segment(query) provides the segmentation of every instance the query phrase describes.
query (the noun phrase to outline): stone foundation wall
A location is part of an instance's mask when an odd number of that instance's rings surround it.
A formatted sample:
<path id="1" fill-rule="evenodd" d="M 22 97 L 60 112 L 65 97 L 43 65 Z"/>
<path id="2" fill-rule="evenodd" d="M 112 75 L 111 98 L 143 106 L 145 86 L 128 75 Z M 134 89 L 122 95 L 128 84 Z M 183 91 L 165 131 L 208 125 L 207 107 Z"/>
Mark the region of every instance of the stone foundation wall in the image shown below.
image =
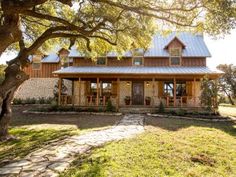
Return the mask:
<path id="1" fill-rule="evenodd" d="M 54 87 L 58 81 L 58 78 L 30 78 L 30 79 L 26 81 L 20 86 L 15 94 L 15 98 L 25 99 L 30 98 L 35 98 L 37 99 L 42 97 L 47 98 L 54 97 L 53 92 Z M 72 81 L 66 80 L 64 80 L 64 84 L 65 84 L 68 90 L 68 95 L 71 95 L 72 89 Z"/>

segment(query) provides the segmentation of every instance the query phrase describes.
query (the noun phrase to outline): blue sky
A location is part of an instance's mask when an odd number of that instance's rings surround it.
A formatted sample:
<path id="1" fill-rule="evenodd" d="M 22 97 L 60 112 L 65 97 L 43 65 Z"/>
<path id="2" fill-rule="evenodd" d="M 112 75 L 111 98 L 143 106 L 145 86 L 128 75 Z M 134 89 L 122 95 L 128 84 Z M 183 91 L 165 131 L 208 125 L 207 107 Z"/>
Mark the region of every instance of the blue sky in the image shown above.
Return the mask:
<path id="1" fill-rule="evenodd" d="M 204 36 L 204 39 L 211 53 L 212 57 L 207 59 L 207 66 L 209 66 L 211 68 L 215 68 L 217 65 L 222 64 L 232 64 L 236 65 L 236 29 L 234 30 L 232 30 L 230 35 L 226 35 L 224 38 L 218 39 L 213 39 L 212 37 L 208 36 Z M 5 64 L 6 61 L 11 59 L 14 58 L 14 54 L 12 53 L 4 53 L 0 58 L 0 64 Z"/>

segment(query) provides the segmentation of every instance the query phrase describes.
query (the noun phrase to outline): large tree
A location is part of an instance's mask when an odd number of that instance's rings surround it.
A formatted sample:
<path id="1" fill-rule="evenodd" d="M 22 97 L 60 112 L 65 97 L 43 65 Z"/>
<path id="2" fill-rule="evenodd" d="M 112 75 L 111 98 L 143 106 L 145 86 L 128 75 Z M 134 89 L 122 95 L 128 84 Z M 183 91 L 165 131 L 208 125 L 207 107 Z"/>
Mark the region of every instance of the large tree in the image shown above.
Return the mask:
<path id="1" fill-rule="evenodd" d="M 126 50 L 140 47 L 145 48 L 147 47 L 155 30 L 162 31 L 169 29 L 176 30 L 206 31 L 210 34 L 215 35 L 228 33 L 231 29 L 235 27 L 235 2 L 231 0 L 173 0 L 168 1 L 162 0 L 70 0 L 0 0 L 0 14 L 1 18 L 0 25 L 0 55 L 7 50 L 18 50 L 18 56 L 9 62 L 5 72 L 5 79 L 0 86 L 0 105 L 1 109 L 0 118 L 0 135 L 1 139 L 9 139 L 8 127 L 11 116 L 11 101 L 15 91 L 28 77 L 22 69 L 27 66 L 29 62 L 28 57 L 38 50 L 43 50 L 48 49 L 57 42 L 68 47 L 75 45 L 83 54 L 94 58 L 100 53 L 105 53 L 112 50 L 121 55 Z"/>
<path id="2" fill-rule="evenodd" d="M 228 64 L 221 64 L 217 66 L 217 70 L 218 69 L 224 72 L 220 78 L 219 79 L 219 87 L 220 91 L 224 93 L 228 98 L 231 104 L 234 105 L 235 105 L 234 99 L 236 98 L 236 66 L 235 66 L 232 64 L 226 65 Z"/>

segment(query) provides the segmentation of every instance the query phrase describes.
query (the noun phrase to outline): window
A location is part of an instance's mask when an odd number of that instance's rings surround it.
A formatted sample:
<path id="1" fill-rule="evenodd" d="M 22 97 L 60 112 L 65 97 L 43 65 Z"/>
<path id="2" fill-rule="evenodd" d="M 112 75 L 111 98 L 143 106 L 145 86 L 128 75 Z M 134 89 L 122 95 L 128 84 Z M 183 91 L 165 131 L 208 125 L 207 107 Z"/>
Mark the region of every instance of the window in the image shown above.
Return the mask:
<path id="1" fill-rule="evenodd" d="M 69 65 L 70 60 L 69 57 L 66 56 L 62 56 L 61 59 L 61 66 L 64 67 L 68 67 Z"/>
<path id="2" fill-rule="evenodd" d="M 106 65 L 106 62 L 107 58 L 105 57 L 98 57 L 96 63 L 98 65 Z"/>
<path id="3" fill-rule="evenodd" d="M 101 96 L 103 95 L 106 96 L 110 95 L 112 91 L 112 84 L 108 82 L 103 82 L 98 84 L 101 86 L 101 92 L 99 93 L 103 94 Z M 93 82 L 90 84 L 91 92 L 94 96 L 95 95 L 97 94 L 97 83 Z"/>
<path id="4" fill-rule="evenodd" d="M 34 55 L 32 61 L 32 69 L 35 70 L 40 70 L 41 66 L 41 56 L 39 55 Z"/>
<path id="5" fill-rule="evenodd" d="M 170 65 L 173 66 L 177 66 L 181 65 L 181 49 L 179 48 L 170 48 L 170 52 L 169 50 L 170 54 Z"/>
<path id="6" fill-rule="evenodd" d="M 174 93 L 173 92 L 173 86 L 174 84 L 170 82 L 168 83 L 169 82 L 165 82 L 164 85 L 164 94 L 167 96 L 171 96 L 172 98 Z"/>
<path id="7" fill-rule="evenodd" d="M 103 82 L 102 85 L 102 93 L 104 96 L 108 96 L 111 95 L 112 89 L 112 84 L 111 83 Z"/>
<path id="8" fill-rule="evenodd" d="M 176 85 L 176 96 L 186 96 L 186 84 L 185 82 L 181 83 L 182 82 L 177 82 Z M 168 96 L 173 97 L 174 93 L 174 83 L 172 82 L 165 82 L 164 85 L 164 92 L 166 96 Z"/>
<path id="9" fill-rule="evenodd" d="M 133 66 L 142 66 L 143 64 L 143 57 L 133 57 Z"/>
<path id="10" fill-rule="evenodd" d="M 177 83 L 176 86 L 176 95 L 179 96 L 186 96 L 186 83 Z"/>
<path id="11" fill-rule="evenodd" d="M 97 83 L 92 83 L 90 84 L 91 92 L 93 95 L 96 95 L 97 91 Z"/>

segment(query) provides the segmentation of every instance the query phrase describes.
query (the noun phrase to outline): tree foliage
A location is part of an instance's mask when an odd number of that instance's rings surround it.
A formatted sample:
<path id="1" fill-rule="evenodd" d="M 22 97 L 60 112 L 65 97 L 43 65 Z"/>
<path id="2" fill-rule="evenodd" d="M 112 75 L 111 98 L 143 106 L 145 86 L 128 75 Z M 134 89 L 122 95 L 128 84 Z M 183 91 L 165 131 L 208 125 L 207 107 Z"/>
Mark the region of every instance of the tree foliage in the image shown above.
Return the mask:
<path id="1" fill-rule="evenodd" d="M 208 76 L 204 76 L 204 77 L 201 81 L 201 91 L 200 100 L 203 107 L 206 108 L 207 111 L 213 111 L 218 108 L 217 95 L 218 97 L 218 84 L 213 80 L 209 80 Z"/>
<path id="2" fill-rule="evenodd" d="M 235 105 L 234 100 L 236 97 L 236 66 L 235 66 L 232 64 L 226 65 L 228 64 L 221 64 L 217 66 L 217 70 L 218 69 L 224 72 L 222 75 L 219 79 L 219 87 L 220 91 L 224 93 L 228 98 L 231 104 L 234 105 Z"/>
<path id="3" fill-rule="evenodd" d="M 0 67 L 0 85 L 2 83 L 5 77 L 5 73 L 4 70 L 5 70 L 7 66 L 3 64 L 1 64 Z"/>

